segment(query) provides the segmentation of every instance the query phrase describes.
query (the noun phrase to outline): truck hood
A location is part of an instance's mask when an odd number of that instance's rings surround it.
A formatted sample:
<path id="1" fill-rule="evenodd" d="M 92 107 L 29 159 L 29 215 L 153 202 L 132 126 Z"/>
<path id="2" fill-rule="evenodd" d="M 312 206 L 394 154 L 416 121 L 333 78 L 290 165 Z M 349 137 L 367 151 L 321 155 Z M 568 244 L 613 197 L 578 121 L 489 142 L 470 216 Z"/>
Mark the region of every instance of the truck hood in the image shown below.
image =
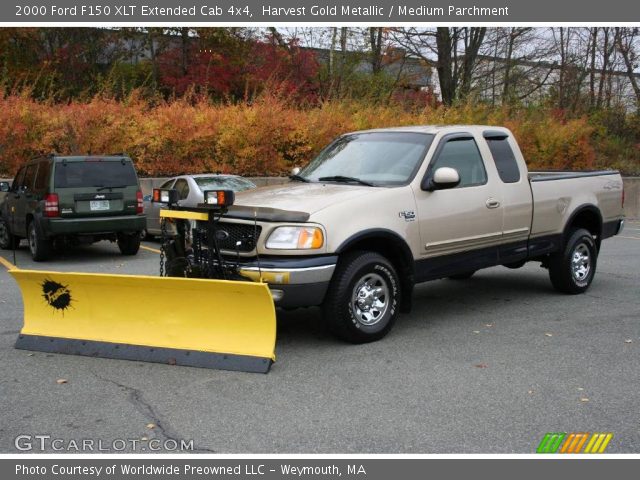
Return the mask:
<path id="1" fill-rule="evenodd" d="M 292 182 L 287 184 L 268 186 L 236 193 L 235 206 L 253 207 L 302 212 L 310 215 L 332 205 L 345 202 L 354 198 L 374 193 L 381 188 L 344 184 L 320 183 L 306 183 Z"/>

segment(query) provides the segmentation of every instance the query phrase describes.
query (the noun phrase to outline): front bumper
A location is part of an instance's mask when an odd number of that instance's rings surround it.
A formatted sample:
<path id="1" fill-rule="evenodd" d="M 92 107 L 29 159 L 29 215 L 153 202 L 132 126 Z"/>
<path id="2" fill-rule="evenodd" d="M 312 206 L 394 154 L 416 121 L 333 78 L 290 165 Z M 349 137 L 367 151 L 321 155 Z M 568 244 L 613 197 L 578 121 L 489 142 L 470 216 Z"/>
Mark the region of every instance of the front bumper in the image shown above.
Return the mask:
<path id="1" fill-rule="evenodd" d="M 320 305 L 323 301 L 337 263 L 337 256 L 323 256 L 307 258 L 303 257 L 296 258 L 272 257 L 246 262 L 240 266 L 240 273 L 245 276 L 257 281 L 261 279 L 269 285 L 275 304 L 279 307 L 289 308 L 313 306 Z"/>
<path id="2" fill-rule="evenodd" d="M 146 228 L 146 215 L 124 215 L 120 216 L 85 218 L 44 218 L 40 221 L 43 223 L 44 231 L 53 235 L 95 234 L 108 233 L 129 232 L 127 233 L 140 232 Z"/>

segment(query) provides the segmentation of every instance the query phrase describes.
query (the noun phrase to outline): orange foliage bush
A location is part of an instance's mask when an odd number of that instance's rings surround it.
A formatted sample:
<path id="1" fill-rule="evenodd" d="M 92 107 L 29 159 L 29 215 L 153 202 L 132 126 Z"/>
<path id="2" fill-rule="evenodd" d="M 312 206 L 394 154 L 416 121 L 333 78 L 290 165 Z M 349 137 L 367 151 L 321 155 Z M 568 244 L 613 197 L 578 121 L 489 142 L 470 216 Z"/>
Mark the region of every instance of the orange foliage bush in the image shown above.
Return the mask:
<path id="1" fill-rule="evenodd" d="M 141 175 L 158 176 L 189 172 L 218 171 L 250 175 L 285 175 L 294 166 L 302 166 L 337 135 L 351 130 L 414 124 L 484 124 L 505 125 L 514 131 L 531 169 L 583 169 L 599 166 L 594 131 L 587 118 L 563 120 L 542 109 L 491 108 L 472 104 L 451 108 L 440 107 L 411 112 L 400 105 L 383 106 L 349 101 L 327 103 L 311 108 L 293 107 L 279 97 L 264 96 L 252 104 L 214 104 L 205 99 L 186 98 L 152 105 L 135 95 L 123 102 L 97 97 L 86 103 L 58 104 L 34 101 L 26 95 L 0 98 L 0 175 L 12 175 L 23 161 L 41 153 L 56 152 L 60 154 L 89 153 L 96 154 L 126 152 L 132 157 Z"/>

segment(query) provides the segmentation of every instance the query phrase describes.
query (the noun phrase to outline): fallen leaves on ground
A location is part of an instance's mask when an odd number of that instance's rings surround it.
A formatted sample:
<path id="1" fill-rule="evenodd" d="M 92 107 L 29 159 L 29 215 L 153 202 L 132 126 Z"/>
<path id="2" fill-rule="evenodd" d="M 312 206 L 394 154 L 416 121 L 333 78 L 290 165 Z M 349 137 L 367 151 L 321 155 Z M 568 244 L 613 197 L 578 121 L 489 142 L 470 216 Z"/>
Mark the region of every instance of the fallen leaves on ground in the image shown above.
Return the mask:
<path id="1" fill-rule="evenodd" d="M 157 426 L 153 423 L 150 423 L 146 425 L 146 428 L 151 429 L 153 429 Z"/>
<path id="2" fill-rule="evenodd" d="M 63 384 L 67 384 L 69 380 L 62 378 L 56 380 L 56 383 L 60 385 Z"/>
<path id="3" fill-rule="evenodd" d="M 543 334 L 548 337 L 552 337 L 553 335 L 552 333 L 546 332 L 548 333 Z"/>
<path id="4" fill-rule="evenodd" d="M 580 400 L 581 402 L 585 403 L 589 402 L 589 398 L 585 397 L 581 397 Z"/>
<path id="5" fill-rule="evenodd" d="M 480 363 L 480 364 L 473 365 L 477 368 L 488 368 L 488 365 L 484 363 Z"/>

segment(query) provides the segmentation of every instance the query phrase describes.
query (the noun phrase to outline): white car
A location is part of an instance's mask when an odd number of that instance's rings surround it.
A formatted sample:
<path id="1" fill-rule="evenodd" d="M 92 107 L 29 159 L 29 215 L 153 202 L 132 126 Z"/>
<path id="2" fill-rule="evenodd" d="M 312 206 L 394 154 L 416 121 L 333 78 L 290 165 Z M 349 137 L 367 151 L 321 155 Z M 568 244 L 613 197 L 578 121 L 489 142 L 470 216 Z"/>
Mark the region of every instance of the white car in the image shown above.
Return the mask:
<path id="1" fill-rule="evenodd" d="M 159 188 L 168 189 L 174 189 L 178 191 L 179 205 L 181 206 L 194 207 L 198 204 L 204 202 L 204 191 L 220 189 L 232 190 L 236 192 L 256 188 L 255 184 L 249 180 L 240 176 L 223 174 L 198 174 L 194 175 L 182 175 L 173 177 L 162 184 Z M 144 210 L 147 220 L 147 224 L 146 231 L 142 233 L 145 237 L 149 236 L 160 235 L 161 233 L 159 212 L 163 205 L 151 202 L 151 194 L 148 194 L 143 197 L 144 203 Z"/>

